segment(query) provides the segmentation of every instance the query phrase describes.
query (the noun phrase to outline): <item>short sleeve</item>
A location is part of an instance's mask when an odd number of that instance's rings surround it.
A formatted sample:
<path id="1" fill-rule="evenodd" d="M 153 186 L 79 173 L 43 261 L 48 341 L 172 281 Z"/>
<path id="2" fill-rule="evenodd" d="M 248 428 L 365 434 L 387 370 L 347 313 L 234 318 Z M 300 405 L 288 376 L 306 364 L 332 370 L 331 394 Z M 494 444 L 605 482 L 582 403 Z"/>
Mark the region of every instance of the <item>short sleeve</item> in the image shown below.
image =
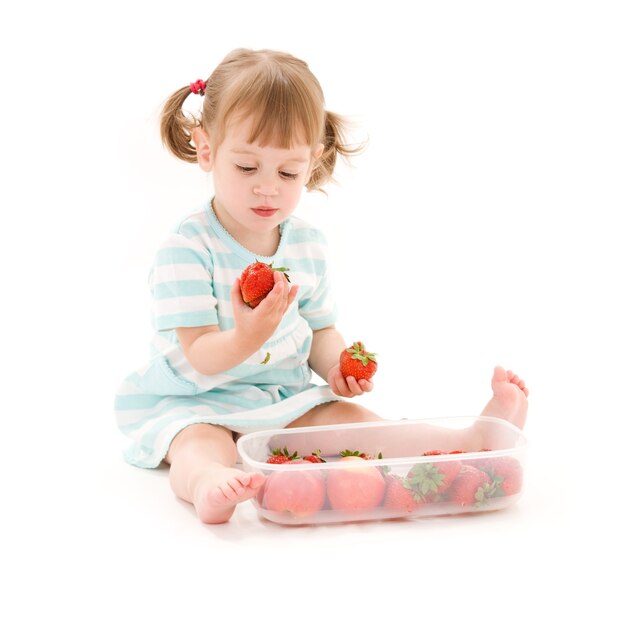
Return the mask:
<path id="1" fill-rule="evenodd" d="M 149 279 L 153 302 L 153 313 L 152 318 L 155 329 L 160 331 L 182 327 L 194 327 L 218 324 L 217 303 L 213 288 L 213 264 L 211 256 L 207 250 L 180 234 L 172 234 L 158 249 Z"/>
<path id="2" fill-rule="evenodd" d="M 302 293 L 299 299 L 299 312 L 313 330 L 318 330 L 334 325 L 337 319 L 337 308 L 332 293 L 327 258 L 327 243 L 322 233 L 313 229 L 307 236 L 306 244 L 308 257 L 303 263 L 309 278 L 301 289 Z"/>

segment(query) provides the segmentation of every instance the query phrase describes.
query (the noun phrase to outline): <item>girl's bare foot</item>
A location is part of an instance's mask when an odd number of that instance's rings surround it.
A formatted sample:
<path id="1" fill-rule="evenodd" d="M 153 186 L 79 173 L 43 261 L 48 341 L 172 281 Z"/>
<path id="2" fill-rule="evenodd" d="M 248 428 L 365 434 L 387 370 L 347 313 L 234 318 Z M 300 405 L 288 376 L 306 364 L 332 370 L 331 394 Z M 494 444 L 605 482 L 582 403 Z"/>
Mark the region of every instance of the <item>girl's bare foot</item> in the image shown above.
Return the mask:
<path id="1" fill-rule="evenodd" d="M 480 416 L 489 416 L 502 418 L 512 423 L 521 429 L 524 427 L 528 408 L 528 404 L 527 397 L 529 392 L 525 385 L 524 381 L 511 371 L 505 371 L 503 367 L 495 367 L 491 383 L 493 392 L 493 396 L 484 409 Z"/>
<path id="2" fill-rule="evenodd" d="M 265 476 L 258 472 L 245 472 L 237 469 L 220 466 L 210 470 L 199 477 L 193 495 L 193 502 L 198 516 L 202 522 L 210 524 L 228 522 L 237 504 L 256 496 L 264 482 Z"/>

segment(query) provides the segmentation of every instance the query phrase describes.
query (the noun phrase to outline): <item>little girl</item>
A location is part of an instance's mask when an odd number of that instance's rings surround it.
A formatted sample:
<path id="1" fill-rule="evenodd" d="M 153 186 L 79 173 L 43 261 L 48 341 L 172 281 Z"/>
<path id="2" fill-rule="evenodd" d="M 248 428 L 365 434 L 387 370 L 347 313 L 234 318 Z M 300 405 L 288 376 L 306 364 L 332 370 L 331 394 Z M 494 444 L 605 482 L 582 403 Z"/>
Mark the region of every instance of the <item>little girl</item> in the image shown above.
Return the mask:
<path id="1" fill-rule="evenodd" d="M 150 279 L 154 304 L 152 358 L 146 366 L 127 377 L 117 393 L 115 405 L 118 426 L 132 440 L 124 455 L 130 464 L 151 469 L 164 461 L 170 465 L 170 482 L 175 495 L 193 504 L 202 522 L 217 523 L 228 521 L 238 503 L 257 495 L 265 476 L 236 469 L 236 435 L 258 429 L 370 421 L 380 419 L 373 412 L 345 400 L 372 390 L 373 382 L 341 377 L 338 362 L 346 343 L 334 326 L 337 314 L 329 286 L 325 239 L 319 231 L 292 215 L 304 188 L 314 191 L 331 179 L 338 154 L 346 158 L 357 151 L 346 144 L 343 118 L 325 110 L 322 88 L 303 61 L 282 52 L 237 49 L 228 55 L 206 81 L 199 80 L 175 92 L 164 106 L 161 122 L 162 140 L 174 155 L 212 173 L 215 196 L 179 224 L 157 252 Z M 497 367 L 492 382 L 494 395 L 482 414 L 504 417 L 523 427 L 528 390 L 517 376 Z M 255 260 L 289 269 L 291 286 L 278 271 L 270 294 L 255 309 L 244 304 L 240 291 L 239 274 Z M 182 106 L 190 93 L 204 98 L 200 120 L 184 115 Z M 312 370 L 327 382 L 326 387 L 311 384 Z"/>

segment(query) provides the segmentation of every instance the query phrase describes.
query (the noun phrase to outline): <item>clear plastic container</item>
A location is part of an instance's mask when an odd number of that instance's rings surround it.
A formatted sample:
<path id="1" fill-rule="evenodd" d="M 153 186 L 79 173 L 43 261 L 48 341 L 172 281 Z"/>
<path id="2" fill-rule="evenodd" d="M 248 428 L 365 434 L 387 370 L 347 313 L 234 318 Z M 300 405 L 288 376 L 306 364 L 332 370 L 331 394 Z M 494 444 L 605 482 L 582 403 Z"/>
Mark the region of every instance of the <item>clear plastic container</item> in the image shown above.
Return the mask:
<path id="1" fill-rule="evenodd" d="M 277 523 L 293 525 L 400 518 L 413 518 L 499 510 L 515 503 L 522 491 L 526 439 L 517 427 L 504 420 L 490 417 L 452 417 L 447 418 L 389 421 L 275 430 L 250 433 L 239 438 L 237 445 L 245 471 L 261 471 L 267 477 L 263 487 L 253 502 L 260 516 Z M 297 458 L 282 464 L 267 463 L 274 450 L 292 455 L 297 452 Z M 325 462 L 314 463 L 300 459 L 317 453 Z"/>

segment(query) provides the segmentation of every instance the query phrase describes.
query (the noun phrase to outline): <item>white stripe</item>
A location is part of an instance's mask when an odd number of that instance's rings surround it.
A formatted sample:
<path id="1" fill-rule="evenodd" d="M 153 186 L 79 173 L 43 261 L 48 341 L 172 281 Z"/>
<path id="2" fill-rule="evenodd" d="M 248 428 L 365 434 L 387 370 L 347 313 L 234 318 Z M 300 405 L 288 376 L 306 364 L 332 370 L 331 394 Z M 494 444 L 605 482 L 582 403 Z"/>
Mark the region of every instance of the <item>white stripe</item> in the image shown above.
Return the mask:
<path id="1" fill-rule="evenodd" d="M 206 295 L 204 296 L 184 296 L 173 298 L 160 299 L 154 301 L 154 309 L 157 319 L 163 316 L 178 314 L 185 315 L 189 313 L 193 313 L 199 311 L 214 310 L 216 305 L 216 299 L 212 296 Z"/>
<path id="2" fill-rule="evenodd" d="M 309 259 L 313 259 L 322 261 L 325 260 L 327 253 L 326 246 L 317 242 L 301 242 L 297 243 L 291 244 L 285 249 L 284 258 L 285 264 L 290 259 L 304 260 Z"/>
<path id="3" fill-rule="evenodd" d="M 211 276 L 203 264 L 197 263 L 187 263 L 183 264 L 168 264 L 154 267 L 151 273 L 150 284 L 155 285 L 180 280 L 196 280 L 211 281 Z"/>

